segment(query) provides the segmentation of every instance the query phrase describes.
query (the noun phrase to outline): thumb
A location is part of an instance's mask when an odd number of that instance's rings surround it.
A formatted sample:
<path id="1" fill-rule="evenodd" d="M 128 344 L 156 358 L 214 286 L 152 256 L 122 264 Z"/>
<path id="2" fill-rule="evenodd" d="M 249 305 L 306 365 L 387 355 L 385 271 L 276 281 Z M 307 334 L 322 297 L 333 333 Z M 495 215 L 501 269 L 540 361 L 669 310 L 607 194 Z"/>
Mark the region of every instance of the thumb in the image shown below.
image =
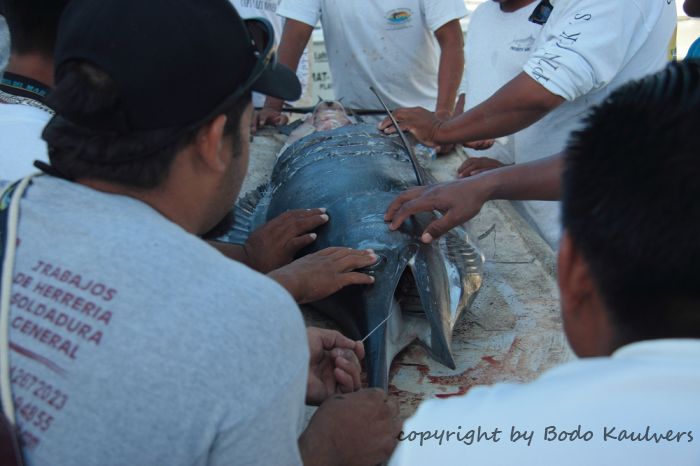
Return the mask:
<path id="1" fill-rule="evenodd" d="M 452 218 L 448 211 L 448 214 L 432 222 L 425 230 L 421 238 L 422 242 L 427 244 L 438 238 L 457 225 L 459 221 Z"/>

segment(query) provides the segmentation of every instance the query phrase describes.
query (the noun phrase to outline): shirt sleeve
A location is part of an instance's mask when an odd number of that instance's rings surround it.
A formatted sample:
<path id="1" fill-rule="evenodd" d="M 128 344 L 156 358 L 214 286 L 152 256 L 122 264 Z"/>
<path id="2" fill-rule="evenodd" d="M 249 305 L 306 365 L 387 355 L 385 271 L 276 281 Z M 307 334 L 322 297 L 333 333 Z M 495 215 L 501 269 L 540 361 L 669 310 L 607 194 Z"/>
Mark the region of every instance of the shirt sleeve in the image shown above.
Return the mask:
<path id="1" fill-rule="evenodd" d="M 317 24 L 321 17 L 321 0 L 283 0 L 280 4 L 277 10 L 277 14 L 285 18 L 292 19 L 309 25 L 313 27 Z"/>
<path id="2" fill-rule="evenodd" d="M 638 37 L 649 33 L 645 25 L 643 13 L 632 2 L 602 1 L 585 0 L 575 3 L 557 15 L 556 5 L 549 22 L 542 31 L 544 35 L 524 66 L 524 71 L 551 92 L 570 101 L 606 85 L 617 75 L 632 55 L 629 51 L 635 46 L 640 47 L 645 42 Z"/>
<path id="3" fill-rule="evenodd" d="M 450 21 L 463 18 L 469 14 L 462 0 L 423 0 L 422 4 L 423 8 L 423 12 L 427 25 L 433 33 Z"/>

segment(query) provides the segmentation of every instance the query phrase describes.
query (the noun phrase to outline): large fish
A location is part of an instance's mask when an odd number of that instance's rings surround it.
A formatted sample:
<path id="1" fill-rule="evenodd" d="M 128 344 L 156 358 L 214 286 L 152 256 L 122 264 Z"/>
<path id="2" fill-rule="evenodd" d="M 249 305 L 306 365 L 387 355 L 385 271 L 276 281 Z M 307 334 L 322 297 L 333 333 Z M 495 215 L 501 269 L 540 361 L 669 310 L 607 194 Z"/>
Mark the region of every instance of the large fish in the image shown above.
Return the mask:
<path id="1" fill-rule="evenodd" d="M 333 246 L 374 250 L 380 259 L 365 271 L 376 276 L 374 285 L 349 287 L 313 305 L 337 321 L 344 333 L 352 338 L 360 339 L 374 331 L 365 342 L 366 356 L 365 361 L 369 385 L 387 388 L 389 365 L 399 351 L 418 338 L 432 357 L 450 368 L 456 367 L 450 350 L 453 327 L 481 287 L 483 258 L 462 228 L 457 228 L 430 245 L 422 244 L 419 238 L 426 225 L 435 217 L 431 214 L 419 215 L 406 222 L 399 231 L 390 231 L 383 218 L 384 212 L 398 193 L 417 184 L 416 175 L 404 148 L 398 138 L 384 135 L 374 125 L 352 124 L 339 102 L 322 102 L 300 128 L 290 136 L 291 143 L 279 156 L 269 184 L 249 193 L 240 200 L 236 209 L 236 223 L 226 240 L 238 243 L 244 242 L 249 232 L 287 210 L 300 208 L 325 207 L 332 220 L 317 230 L 318 238 L 303 254 Z"/>

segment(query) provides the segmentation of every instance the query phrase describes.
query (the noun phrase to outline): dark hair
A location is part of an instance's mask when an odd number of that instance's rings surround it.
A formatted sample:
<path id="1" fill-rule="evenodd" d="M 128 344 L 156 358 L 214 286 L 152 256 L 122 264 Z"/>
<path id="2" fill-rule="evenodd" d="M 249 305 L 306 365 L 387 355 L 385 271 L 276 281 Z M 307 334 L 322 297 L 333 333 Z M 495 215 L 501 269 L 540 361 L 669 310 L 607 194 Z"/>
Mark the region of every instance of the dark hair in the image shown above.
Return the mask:
<path id="1" fill-rule="evenodd" d="M 49 147 L 49 159 L 54 169 L 68 179 L 94 178 L 138 188 L 152 188 L 159 185 L 166 177 L 175 155 L 183 148 L 192 143 L 199 130 L 212 120 L 187 128 L 141 131 L 134 131 L 129 128 L 128 119 L 121 105 L 116 85 L 107 74 L 91 64 L 73 61 L 65 64 L 58 70 L 56 86 L 47 99 L 47 104 L 56 110 L 56 116 L 48 123 L 42 135 Z M 240 154 L 240 120 L 250 100 L 250 93 L 246 93 L 231 108 L 220 111 L 228 117 L 224 132 L 233 139 L 234 154 Z"/>
<path id="2" fill-rule="evenodd" d="M 2 4 L 1 8 L 6 19 L 10 33 L 11 47 L 12 52 L 19 54 L 38 53 L 46 57 L 52 57 L 55 44 L 58 25 L 61 15 L 69 0 L 0 0 Z"/>
<path id="3" fill-rule="evenodd" d="M 623 86 L 593 111 L 585 121 L 585 128 L 573 134 L 567 150 L 563 183 L 563 224 L 590 267 L 592 274 L 616 328 L 621 344 L 637 340 L 680 337 L 700 338 L 700 61 L 672 63 L 661 72 Z"/>

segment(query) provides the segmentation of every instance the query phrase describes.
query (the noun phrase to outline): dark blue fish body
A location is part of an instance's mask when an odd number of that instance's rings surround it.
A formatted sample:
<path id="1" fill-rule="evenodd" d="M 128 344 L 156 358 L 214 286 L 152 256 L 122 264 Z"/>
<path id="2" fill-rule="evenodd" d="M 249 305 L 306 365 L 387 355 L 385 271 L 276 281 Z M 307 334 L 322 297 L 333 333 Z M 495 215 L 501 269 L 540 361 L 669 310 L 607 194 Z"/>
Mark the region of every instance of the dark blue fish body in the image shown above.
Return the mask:
<path id="1" fill-rule="evenodd" d="M 383 135 L 372 125 L 355 124 L 327 131 L 315 132 L 295 142 L 282 153 L 275 166 L 269 185 L 241 200 L 237 210 L 237 223 L 229 236 L 231 242 L 243 242 L 249 232 L 285 211 L 298 208 L 325 207 L 332 220 L 317 230 L 318 238 L 303 254 L 333 246 L 374 250 L 380 260 L 365 271 L 375 276 L 375 285 L 349 287 L 314 305 L 339 323 L 345 334 L 359 340 L 376 328 L 365 342 L 368 379 L 370 386 L 388 387 L 388 366 L 399 351 L 417 338 L 433 357 L 448 367 L 455 368 L 450 346 L 453 327 L 480 287 L 483 258 L 460 227 L 431 245 L 422 244 L 419 238 L 426 225 L 434 218 L 434 214 L 424 214 L 411 218 L 399 231 L 390 231 L 383 218 L 385 210 L 398 193 L 417 184 L 415 172 L 399 139 Z"/>

